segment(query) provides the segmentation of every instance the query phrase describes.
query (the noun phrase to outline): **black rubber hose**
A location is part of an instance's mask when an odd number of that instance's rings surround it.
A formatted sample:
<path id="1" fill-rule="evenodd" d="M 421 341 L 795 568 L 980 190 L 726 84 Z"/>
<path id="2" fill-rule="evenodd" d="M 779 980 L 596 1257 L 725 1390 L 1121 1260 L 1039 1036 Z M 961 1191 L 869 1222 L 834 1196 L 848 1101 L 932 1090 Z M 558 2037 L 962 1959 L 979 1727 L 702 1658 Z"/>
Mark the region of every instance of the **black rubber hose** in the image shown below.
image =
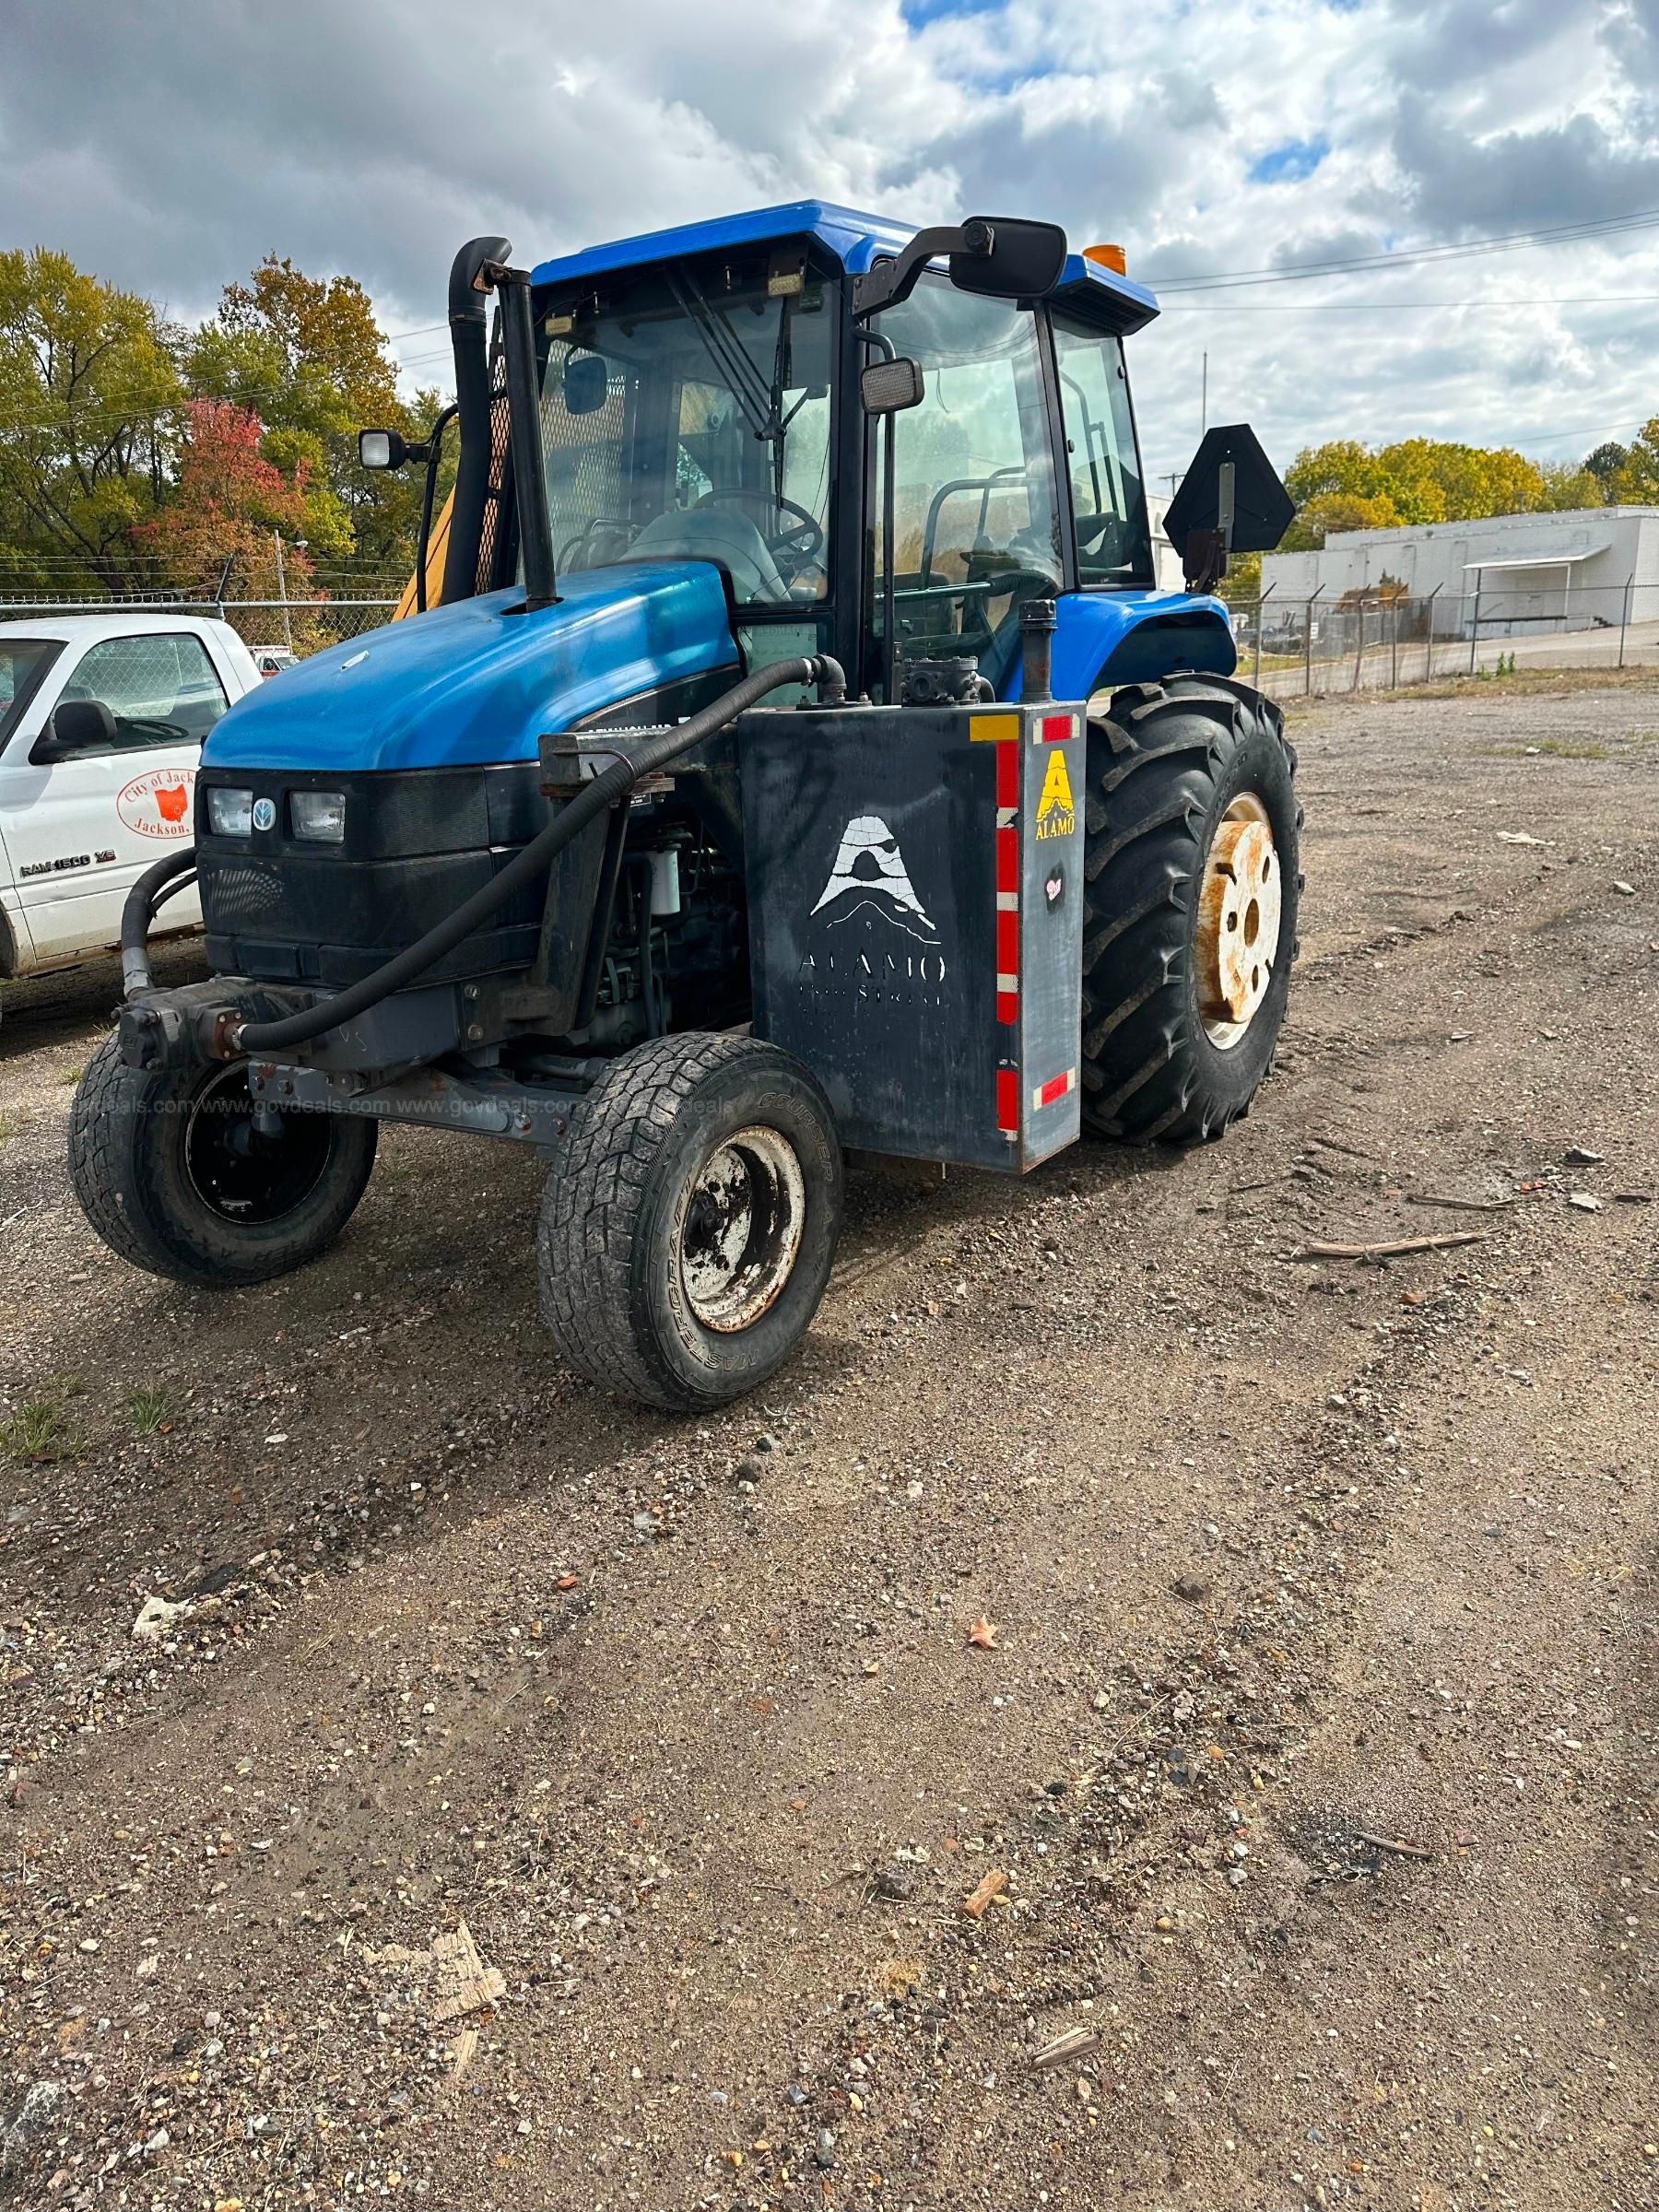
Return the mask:
<path id="1" fill-rule="evenodd" d="M 120 938 L 124 994 L 128 997 L 152 987 L 147 935 L 156 909 L 170 893 L 168 885 L 181 890 L 186 886 L 173 881 L 187 870 L 194 871 L 195 857 L 194 845 L 175 851 L 151 865 L 135 881 L 123 905 Z"/>
<path id="2" fill-rule="evenodd" d="M 265 1053 L 308 1042 L 352 1019 L 411 983 L 456 947 L 512 895 L 544 871 L 552 857 L 633 788 L 638 781 L 715 733 L 771 691 L 790 684 L 819 683 L 827 704 L 845 700 L 845 678 L 839 664 L 828 655 L 782 661 L 752 673 L 713 702 L 675 727 L 650 737 L 584 786 L 503 869 L 439 924 L 361 981 L 295 1015 L 276 1021 L 241 1025 L 229 1040 L 241 1052 Z"/>

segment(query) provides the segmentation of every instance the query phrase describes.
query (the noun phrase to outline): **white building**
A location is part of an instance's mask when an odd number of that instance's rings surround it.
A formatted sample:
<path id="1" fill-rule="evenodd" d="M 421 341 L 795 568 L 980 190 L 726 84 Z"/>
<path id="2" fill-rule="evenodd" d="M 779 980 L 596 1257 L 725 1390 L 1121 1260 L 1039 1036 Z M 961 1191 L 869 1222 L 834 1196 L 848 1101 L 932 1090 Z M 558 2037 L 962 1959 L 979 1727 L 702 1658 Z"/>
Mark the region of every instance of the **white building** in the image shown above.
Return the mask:
<path id="1" fill-rule="evenodd" d="M 1480 520 L 1330 534 L 1322 550 L 1267 554 L 1263 562 L 1263 591 L 1288 607 L 1314 599 L 1339 600 L 1394 582 L 1417 601 L 1435 595 L 1434 630 L 1439 634 L 1496 636 L 1609 626 L 1659 617 L 1659 506 L 1611 506 L 1578 511 L 1512 514 Z"/>

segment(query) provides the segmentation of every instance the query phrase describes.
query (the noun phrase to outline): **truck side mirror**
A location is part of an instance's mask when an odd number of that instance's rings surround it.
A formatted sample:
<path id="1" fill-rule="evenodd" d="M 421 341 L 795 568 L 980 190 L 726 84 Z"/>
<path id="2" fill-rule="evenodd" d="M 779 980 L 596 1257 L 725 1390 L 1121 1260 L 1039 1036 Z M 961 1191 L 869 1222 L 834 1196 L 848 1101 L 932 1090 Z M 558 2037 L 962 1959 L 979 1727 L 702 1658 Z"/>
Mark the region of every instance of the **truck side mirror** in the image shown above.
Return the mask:
<path id="1" fill-rule="evenodd" d="M 925 394 L 922 365 L 906 356 L 867 363 L 861 374 L 860 388 L 862 405 L 867 416 L 887 416 L 919 406 Z"/>
<path id="2" fill-rule="evenodd" d="M 1224 576 L 1230 553 L 1270 550 L 1277 546 L 1296 512 L 1294 504 L 1251 427 L 1242 424 L 1213 428 L 1206 434 L 1169 506 L 1165 520 L 1166 537 L 1182 556 L 1186 581 L 1190 589 L 1208 590 Z"/>
<path id="3" fill-rule="evenodd" d="M 115 718 L 107 703 L 95 700 L 61 700 L 29 752 L 32 764 L 48 764 L 85 752 L 112 748 L 117 742 Z"/>

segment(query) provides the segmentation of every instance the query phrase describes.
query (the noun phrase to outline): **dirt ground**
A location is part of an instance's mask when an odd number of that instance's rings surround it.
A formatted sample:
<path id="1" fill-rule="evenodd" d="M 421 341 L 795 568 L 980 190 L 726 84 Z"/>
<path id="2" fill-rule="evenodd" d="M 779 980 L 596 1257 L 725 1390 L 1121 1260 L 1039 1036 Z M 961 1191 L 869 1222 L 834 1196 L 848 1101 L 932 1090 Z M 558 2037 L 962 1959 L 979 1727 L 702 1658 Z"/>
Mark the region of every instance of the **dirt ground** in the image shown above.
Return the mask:
<path id="1" fill-rule="evenodd" d="M 1018 1187 L 968 1174 L 930 1188 L 856 1176 L 843 1258 L 806 1351 L 765 1398 L 699 1426 L 618 1408 L 560 1373 L 539 1337 L 529 1254 L 537 1162 L 481 1143 L 392 1130 L 366 1202 L 335 1254 L 288 1281 L 215 1299 L 138 1277 L 100 1248 L 72 1205 L 61 1159 L 70 1088 L 115 992 L 105 969 L 8 993 L 0 1041 L 0 2199 L 20 2206 L 334 2206 L 399 2194 L 460 2212 L 578 2207 L 1170 2208 L 1631 2208 L 1659 2202 L 1655 2018 L 1655 1431 L 1658 1426 L 1659 689 L 1512 694 L 1483 685 L 1458 698 L 1318 704 L 1295 725 L 1308 819 L 1302 957 L 1279 1071 L 1226 1143 L 1181 1157 L 1087 1145 Z M 1475 1241 L 1383 1264 L 1302 1259 L 1304 1243 L 1463 1233 Z M 492 1979 L 458 1989 L 445 1936 L 464 1924 Z"/>

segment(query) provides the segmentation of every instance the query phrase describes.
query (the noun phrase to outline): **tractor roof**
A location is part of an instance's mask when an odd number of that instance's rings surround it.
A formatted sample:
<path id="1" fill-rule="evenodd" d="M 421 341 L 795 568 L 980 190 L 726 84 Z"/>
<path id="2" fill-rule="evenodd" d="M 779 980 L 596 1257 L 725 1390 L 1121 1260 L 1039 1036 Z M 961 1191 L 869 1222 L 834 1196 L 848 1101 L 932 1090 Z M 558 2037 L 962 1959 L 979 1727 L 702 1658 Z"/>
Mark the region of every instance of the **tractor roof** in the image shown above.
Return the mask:
<path id="1" fill-rule="evenodd" d="M 630 266 L 807 234 L 820 241 L 852 274 L 862 274 L 880 255 L 897 253 L 914 233 L 917 227 L 817 200 L 805 200 L 680 226 L 595 246 L 539 265 L 532 274 L 536 287 L 560 286 Z M 1158 313 L 1157 300 L 1147 288 L 1077 252 L 1069 253 L 1053 297 L 1122 330 L 1137 329 Z"/>

